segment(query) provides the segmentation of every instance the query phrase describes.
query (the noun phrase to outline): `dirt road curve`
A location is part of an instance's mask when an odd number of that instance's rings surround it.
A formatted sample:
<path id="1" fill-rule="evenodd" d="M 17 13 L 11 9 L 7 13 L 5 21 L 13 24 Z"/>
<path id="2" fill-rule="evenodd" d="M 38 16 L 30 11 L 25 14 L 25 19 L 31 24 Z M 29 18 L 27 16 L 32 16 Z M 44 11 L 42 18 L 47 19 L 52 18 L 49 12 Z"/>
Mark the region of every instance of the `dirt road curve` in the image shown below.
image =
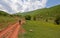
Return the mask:
<path id="1" fill-rule="evenodd" d="M 10 25 L 6 28 L 0 32 L 0 38 L 4 38 L 2 37 L 7 38 L 18 38 L 18 34 L 21 30 L 22 33 L 25 31 L 22 27 L 23 22 L 22 24 L 18 24 L 20 23 L 18 22 L 12 25 Z M 19 30 L 20 30 L 20 31 L 19 32 Z"/>

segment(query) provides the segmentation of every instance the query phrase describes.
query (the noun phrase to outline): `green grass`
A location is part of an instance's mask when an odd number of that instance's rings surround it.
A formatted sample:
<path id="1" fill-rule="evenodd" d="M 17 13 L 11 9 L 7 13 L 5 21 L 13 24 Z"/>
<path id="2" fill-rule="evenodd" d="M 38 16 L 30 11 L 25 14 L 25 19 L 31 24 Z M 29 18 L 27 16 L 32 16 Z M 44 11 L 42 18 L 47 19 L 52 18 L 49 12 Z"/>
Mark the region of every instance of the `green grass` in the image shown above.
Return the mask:
<path id="1" fill-rule="evenodd" d="M 7 26 L 16 22 L 16 19 L 14 17 L 4 16 L 0 16 L 0 29 L 6 28 Z"/>
<path id="2" fill-rule="evenodd" d="M 60 26 L 58 25 L 52 24 L 54 23 L 49 23 L 41 21 L 27 21 L 25 25 L 23 25 L 23 26 L 26 31 L 26 33 L 21 37 L 28 38 L 60 38 Z M 28 30 L 32 29 L 34 31 L 31 32 Z M 20 38 L 20 37 L 19 36 L 19 38 Z"/>
<path id="3" fill-rule="evenodd" d="M 23 25 L 23 27 L 26 31 L 27 32 L 23 35 L 22 36 L 20 33 L 19 38 L 60 38 L 60 25 L 56 25 L 52 23 L 48 22 L 40 21 L 27 21 L 26 24 Z M 13 23 L 17 21 L 15 18 L 11 17 L 4 16 L 0 16 L 0 29 L 2 29 L 8 26 L 9 24 L 7 23 Z M 32 29 L 34 31 L 31 32 L 28 30 Z"/>

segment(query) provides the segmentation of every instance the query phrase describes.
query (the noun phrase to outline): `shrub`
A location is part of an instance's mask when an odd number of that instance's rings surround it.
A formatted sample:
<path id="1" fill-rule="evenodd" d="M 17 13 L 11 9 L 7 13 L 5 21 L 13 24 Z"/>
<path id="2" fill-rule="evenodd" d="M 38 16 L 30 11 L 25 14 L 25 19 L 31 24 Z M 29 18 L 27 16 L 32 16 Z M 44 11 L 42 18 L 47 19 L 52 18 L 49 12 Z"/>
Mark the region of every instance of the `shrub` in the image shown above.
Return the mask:
<path id="1" fill-rule="evenodd" d="M 57 17 L 54 22 L 58 25 L 60 24 L 60 17 Z"/>
<path id="2" fill-rule="evenodd" d="M 26 15 L 25 18 L 27 20 L 31 20 L 31 16 L 30 15 Z"/>

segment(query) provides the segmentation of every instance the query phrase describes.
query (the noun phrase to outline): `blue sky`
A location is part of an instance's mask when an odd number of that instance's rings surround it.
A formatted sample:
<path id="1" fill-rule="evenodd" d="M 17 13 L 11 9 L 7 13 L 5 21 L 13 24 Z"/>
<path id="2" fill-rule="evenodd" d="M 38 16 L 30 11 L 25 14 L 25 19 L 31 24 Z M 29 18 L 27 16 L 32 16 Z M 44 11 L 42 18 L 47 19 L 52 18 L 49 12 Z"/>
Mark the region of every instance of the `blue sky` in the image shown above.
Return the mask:
<path id="1" fill-rule="evenodd" d="M 60 0 L 48 0 L 46 6 L 47 7 L 56 6 L 54 5 L 59 5 L 60 4 Z"/>
<path id="2" fill-rule="evenodd" d="M 12 14 L 13 13 L 21 12 L 32 11 L 34 10 L 43 8 L 48 7 L 54 6 L 60 4 L 60 0 L 0 0 L 0 10 L 2 10 Z"/>

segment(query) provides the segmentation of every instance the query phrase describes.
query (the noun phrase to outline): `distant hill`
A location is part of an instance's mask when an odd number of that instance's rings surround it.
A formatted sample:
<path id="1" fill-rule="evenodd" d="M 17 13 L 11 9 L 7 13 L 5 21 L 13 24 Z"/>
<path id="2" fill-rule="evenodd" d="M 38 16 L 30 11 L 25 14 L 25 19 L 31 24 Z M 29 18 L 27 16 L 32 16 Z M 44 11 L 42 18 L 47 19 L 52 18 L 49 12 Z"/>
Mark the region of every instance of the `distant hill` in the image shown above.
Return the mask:
<path id="1" fill-rule="evenodd" d="M 17 13 L 17 15 L 21 15 L 24 16 L 29 15 L 33 17 L 40 17 L 38 18 L 43 17 L 44 19 L 47 18 L 53 17 L 54 18 L 60 15 L 60 5 L 57 5 L 49 8 L 45 8 L 32 11 L 23 13 Z"/>
<path id="2" fill-rule="evenodd" d="M 21 14 L 27 14 L 31 15 L 40 14 L 44 14 L 44 15 L 49 13 L 50 14 L 60 14 L 60 5 L 56 5 L 58 6 L 55 6 L 48 8 L 39 9 L 34 11 L 23 13 Z"/>
<path id="3" fill-rule="evenodd" d="M 8 13 L 0 10 L 0 16 L 5 16 L 10 15 Z"/>

